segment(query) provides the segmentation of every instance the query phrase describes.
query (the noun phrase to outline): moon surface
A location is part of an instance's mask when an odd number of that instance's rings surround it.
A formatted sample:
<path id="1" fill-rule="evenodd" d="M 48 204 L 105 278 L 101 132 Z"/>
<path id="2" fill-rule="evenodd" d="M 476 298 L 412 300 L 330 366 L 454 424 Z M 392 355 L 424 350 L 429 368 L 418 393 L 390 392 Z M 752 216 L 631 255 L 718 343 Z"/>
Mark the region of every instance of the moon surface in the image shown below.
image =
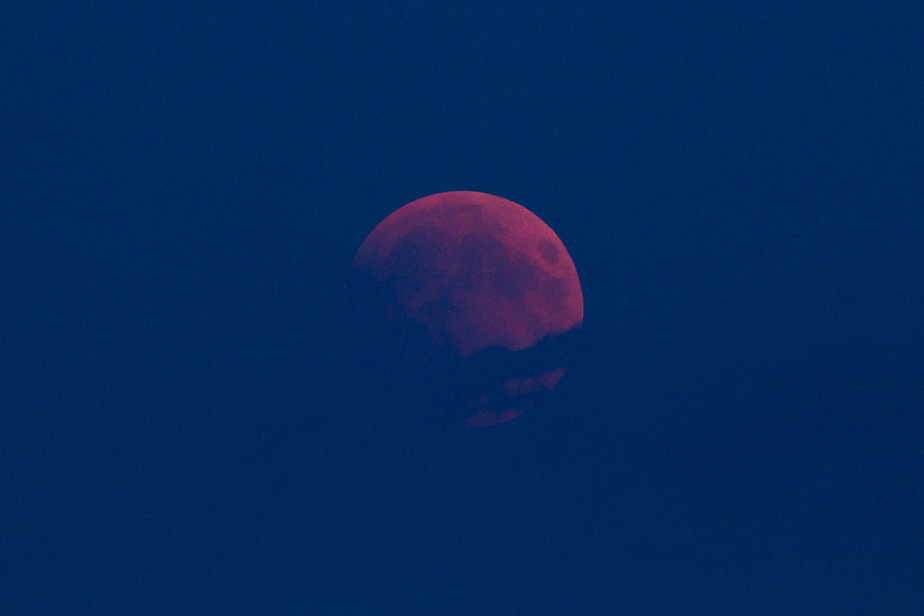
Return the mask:
<path id="1" fill-rule="evenodd" d="M 403 325 L 409 345 L 416 334 L 422 339 L 421 361 L 433 363 L 435 356 L 463 361 L 443 368 L 462 373 L 486 357 L 495 357 L 493 374 L 482 374 L 481 391 L 470 379 L 466 387 L 453 386 L 465 400 L 462 425 L 481 428 L 514 419 L 533 405 L 529 395 L 554 388 L 564 373 L 562 366 L 538 363 L 530 350 L 555 345 L 550 340 L 581 328 L 583 320 L 583 297 L 577 272 L 569 253 L 554 231 L 529 210 L 507 199 L 483 193 L 458 191 L 434 194 L 412 202 L 389 215 L 369 234 L 354 257 L 352 274 L 353 300 L 366 303 L 364 314 L 388 326 Z M 524 356 L 528 356 L 535 370 L 524 369 Z M 507 372 L 497 361 L 519 367 Z M 391 343 L 401 345 L 402 333 Z M 452 388 L 452 374 L 445 382 Z"/>

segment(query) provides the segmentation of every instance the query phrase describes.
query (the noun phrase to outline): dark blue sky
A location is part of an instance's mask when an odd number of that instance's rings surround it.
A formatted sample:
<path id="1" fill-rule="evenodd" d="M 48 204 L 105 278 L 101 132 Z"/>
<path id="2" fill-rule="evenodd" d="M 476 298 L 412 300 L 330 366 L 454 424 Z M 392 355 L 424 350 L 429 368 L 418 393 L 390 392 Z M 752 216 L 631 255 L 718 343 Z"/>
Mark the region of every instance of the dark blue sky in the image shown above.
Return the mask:
<path id="1" fill-rule="evenodd" d="M 924 12 L 913 3 L 771 2 L 669 3 L 400 3 L 166 2 L 120 5 L 8 2 L 0 14 L 0 612 L 14 614 L 858 614 L 910 614 L 924 611 L 924 76 Z M 586 349 L 550 408 L 492 431 L 380 449 L 334 427 L 359 404 L 341 336 L 342 287 L 353 255 L 366 234 L 391 211 L 419 197 L 449 189 L 497 193 L 532 210 L 559 234 L 576 263 L 584 288 Z"/>

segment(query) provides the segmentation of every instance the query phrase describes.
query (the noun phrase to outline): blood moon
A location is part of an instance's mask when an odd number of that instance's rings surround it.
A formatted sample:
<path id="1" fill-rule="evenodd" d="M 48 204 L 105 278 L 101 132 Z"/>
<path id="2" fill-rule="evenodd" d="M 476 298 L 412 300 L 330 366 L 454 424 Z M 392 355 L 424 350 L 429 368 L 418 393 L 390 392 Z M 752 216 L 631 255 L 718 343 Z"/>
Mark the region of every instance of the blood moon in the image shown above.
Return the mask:
<path id="1" fill-rule="evenodd" d="M 391 377 L 384 380 L 408 398 L 434 406 L 432 413 L 468 427 L 490 426 L 516 418 L 533 405 L 536 396 L 553 388 L 564 374 L 562 341 L 582 328 L 583 296 L 575 265 L 559 237 L 536 215 L 512 201 L 484 193 L 456 191 L 435 194 L 413 201 L 389 215 L 365 239 L 354 258 L 350 283 L 353 332 L 360 335 L 359 344 L 374 350 L 374 359 L 391 368 Z M 409 371 L 422 378 L 408 380 Z"/>

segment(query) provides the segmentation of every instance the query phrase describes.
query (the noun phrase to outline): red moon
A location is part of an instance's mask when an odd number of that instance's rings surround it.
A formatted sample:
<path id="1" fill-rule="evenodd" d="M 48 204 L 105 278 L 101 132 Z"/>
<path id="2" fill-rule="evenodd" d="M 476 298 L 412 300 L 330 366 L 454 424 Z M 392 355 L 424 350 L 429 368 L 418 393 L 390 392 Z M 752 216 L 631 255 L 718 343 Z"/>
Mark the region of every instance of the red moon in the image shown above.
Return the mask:
<path id="1" fill-rule="evenodd" d="M 494 347 L 515 353 L 535 347 L 540 341 L 581 328 L 583 320 L 583 297 L 576 268 L 564 245 L 552 229 L 526 208 L 503 198 L 479 192 L 456 191 L 435 194 L 411 202 L 385 218 L 362 243 L 353 262 L 354 271 L 361 271 L 376 287 L 389 290 L 380 308 L 386 320 L 399 320 L 423 328 L 434 348 L 449 350 L 464 359 Z M 489 426 L 515 418 L 528 408 L 529 403 L 488 403 L 484 396 L 475 398 L 472 413 L 461 422 L 468 427 Z M 510 398 L 555 386 L 565 370 L 554 367 L 539 373 L 517 376 L 503 380 L 503 389 Z"/>

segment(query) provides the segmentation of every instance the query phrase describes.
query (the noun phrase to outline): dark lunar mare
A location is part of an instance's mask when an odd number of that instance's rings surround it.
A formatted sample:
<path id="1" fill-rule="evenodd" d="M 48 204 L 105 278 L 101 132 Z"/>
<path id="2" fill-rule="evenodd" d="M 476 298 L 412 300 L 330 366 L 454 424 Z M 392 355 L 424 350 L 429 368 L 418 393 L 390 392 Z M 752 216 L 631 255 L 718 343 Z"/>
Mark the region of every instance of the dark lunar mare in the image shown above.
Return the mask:
<path id="1" fill-rule="evenodd" d="M 455 297 L 457 290 L 469 293 L 480 291 L 518 305 L 522 310 L 518 314 L 526 330 L 538 336 L 548 328 L 541 313 L 565 314 L 568 291 L 564 282 L 530 261 L 522 254 L 508 248 L 489 226 L 463 235 L 460 244 L 432 224 L 423 223 L 396 242 L 393 248 L 382 254 L 374 246 L 360 251 L 353 269 L 374 269 L 374 283 L 390 290 L 389 297 L 382 300 L 396 307 L 398 296 L 409 297 L 418 296 L 421 302 L 415 309 L 431 326 L 431 334 L 445 335 L 448 344 L 450 322 L 465 315 L 468 308 Z M 480 323 L 476 328 L 495 333 L 495 341 L 509 339 L 504 323 Z M 559 260 L 558 250 L 549 240 L 540 245 L 540 252 L 546 261 L 553 263 Z M 529 307 L 523 300 L 527 292 L 539 292 L 541 300 L 534 298 L 535 305 Z"/>

